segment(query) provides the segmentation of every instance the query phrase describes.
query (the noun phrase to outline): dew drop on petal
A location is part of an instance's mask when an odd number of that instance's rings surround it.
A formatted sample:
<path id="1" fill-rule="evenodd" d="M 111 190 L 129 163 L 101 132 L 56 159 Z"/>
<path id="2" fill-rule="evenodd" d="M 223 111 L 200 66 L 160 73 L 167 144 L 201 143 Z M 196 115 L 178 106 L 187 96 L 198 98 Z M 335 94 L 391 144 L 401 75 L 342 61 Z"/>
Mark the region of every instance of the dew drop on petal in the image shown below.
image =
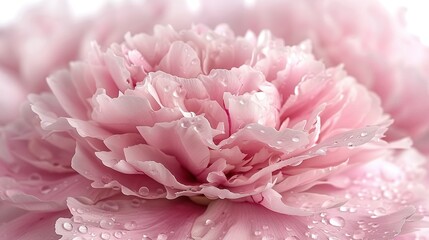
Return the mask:
<path id="1" fill-rule="evenodd" d="M 124 224 L 124 228 L 127 230 L 132 230 L 136 228 L 136 222 L 134 221 L 129 221 L 131 222 L 127 222 Z"/>
<path id="2" fill-rule="evenodd" d="M 169 237 L 165 234 L 160 234 L 157 236 L 157 240 L 167 240 L 168 238 Z"/>
<path id="3" fill-rule="evenodd" d="M 44 186 L 42 186 L 40 190 L 42 194 L 46 194 L 52 191 L 53 190 L 49 187 L 51 186 L 46 185 Z"/>
<path id="4" fill-rule="evenodd" d="M 359 135 L 362 137 L 365 137 L 369 134 L 367 132 L 363 132 Z"/>
<path id="5" fill-rule="evenodd" d="M 205 225 L 208 226 L 213 224 L 214 223 L 211 219 L 207 219 L 205 222 Z"/>
<path id="6" fill-rule="evenodd" d="M 121 231 L 117 231 L 114 233 L 114 237 L 118 239 L 122 238 L 123 234 Z"/>
<path id="7" fill-rule="evenodd" d="M 375 215 L 380 216 L 386 214 L 386 209 L 385 209 L 381 207 L 380 207 L 376 209 L 375 208 L 374 213 Z"/>
<path id="8" fill-rule="evenodd" d="M 263 233 L 259 230 L 255 230 L 254 233 L 255 236 L 259 236 Z"/>
<path id="9" fill-rule="evenodd" d="M 270 228 L 266 225 L 265 224 L 262 228 L 264 229 L 262 230 L 268 230 Z"/>
<path id="10" fill-rule="evenodd" d="M 142 237 L 142 240 L 152 240 L 150 237 L 144 234 Z"/>
<path id="11" fill-rule="evenodd" d="M 298 143 L 300 140 L 298 137 L 294 137 L 290 140 L 292 140 L 292 142 Z"/>
<path id="12" fill-rule="evenodd" d="M 147 187 L 140 187 L 138 191 L 138 193 L 142 196 L 148 196 L 150 191 L 149 190 Z"/>
<path id="13" fill-rule="evenodd" d="M 102 233 L 101 232 L 100 237 L 101 239 L 106 240 L 110 239 L 110 234 L 106 232 Z"/>
<path id="14" fill-rule="evenodd" d="M 78 231 L 83 234 L 86 234 L 88 232 L 88 228 L 84 225 L 82 225 L 78 227 Z"/>
<path id="15" fill-rule="evenodd" d="M 82 237 L 78 236 L 77 236 L 77 237 L 72 238 L 72 240 L 87 240 Z"/>
<path id="16" fill-rule="evenodd" d="M 64 222 L 62 225 L 63 229 L 67 231 L 71 231 L 73 229 L 73 225 L 69 222 Z"/>
<path id="17" fill-rule="evenodd" d="M 333 217 L 329 219 L 329 224 L 333 225 L 331 226 L 339 227 L 343 227 L 345 223 L 345 220 L 343 218 L 339 217 Z"/>
<path id="18" fill-rule="evenodd" d="M 358 230 L 354 232 L 352 238 L 356 240 L 359 240 L 364 239 L 365 235 L 365 232 L 361 230 Z"/>
<path id="19" fill-rule="evenodd" d="M 37 181 L 42 179 L 41 175 L 38 173 L 32 173 L 31 175 L 30 173 L 29 179 L 33 181 Z"/>
<path id="20" fill-rule="evenodd" d="M 102 219 L 99 224 L 101 228 L 108 229 L 109 229 L 113 228 L 114 224 L 114 221 L 111 219 Z"/>
<path id="21" fill-rule="evenodd" d="M 139 199 L 135 198 L 136 199 L 132 199 L 131 204 L 132 207 L 137 208 L 141 206 L 141 201 Z"/>

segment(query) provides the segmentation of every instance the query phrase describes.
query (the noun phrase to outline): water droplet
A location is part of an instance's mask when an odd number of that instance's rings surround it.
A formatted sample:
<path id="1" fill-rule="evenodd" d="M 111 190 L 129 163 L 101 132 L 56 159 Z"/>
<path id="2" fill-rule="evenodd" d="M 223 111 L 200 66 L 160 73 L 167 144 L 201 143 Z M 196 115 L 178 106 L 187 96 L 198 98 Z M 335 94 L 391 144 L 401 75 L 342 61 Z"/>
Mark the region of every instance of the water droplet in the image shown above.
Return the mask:
<path id="1" fill-rule="evenodd" d="M 386 209 L 385 209 L 381 207 L 378 208 L 374 210 L 374 214 L 378 216 L 384 215 L 386 213 Z"/>
<path id="2" fill-rule="evenodd" d="M 165 190 L 162 188 L 158 188 L 156 191 L 157 194 L 161 194 L 165 193 Z"/>
<path id="3" fill-rule="evenodd" d="M 142 240 L 152 240 L 150 237 L 144 234 L 142 237 Z"/>
<path id="4" fill-rule="evenodd" d="M 136 199 L 132 199 L 131 204 L 132 207 L 137 208 L 141 206 L 141 202 L 140 199 L 134 198 Z"/>
<path id="5" fill-rule="evenodd" d="M 327 216 L 327 213 L 326 212 L 322 212 L 321 214 L 320 212 L 320 217 L 322 217 L 323 218 Z"/>
<path id="6" fill-rule="evenodd" d="M 361 230 L 358 230 L 354 232 L 352 237 L 354 238 L 352 239 L 359 240 L 364 239 L 365 235 L 365 232 Z"/>
<path id="7" fill-rule="evenodd" d="M 106 240 L 110 239 L 110 233 L 104 232 L 105 233 L 101 233 L 100 236 L 101 239 Z"/>
<path id="8" fill-rule="evenodd" d="M 354 143 L 350 142 L 347 144 L 348 148 L 354 148 Z"/>
<path id="9" fill-rule="evenodd" d="M 80 225 L 82 226 L 79 226 L 78 231 L 83 234 L 86 234 L 88 232 L 88 228 L 84 225 Z"/>
<path id="10" fill-rule="evenodd" d="M 117 231 L 114 233 L 114 237 L 119 239 L 122 238 L 123 234 L 121 231 Z"/>
<path id="11" fill-rule="evenodd" d="M 102 176 L 101 178 L 101 182 L 105 184 L 107 184 L 111 182 L 112 180 L 113 179 L 109 176 Z"/>
<path id="12" fill-rule="evenodd" d="M 211 225 L 214 223 L 211 219 L 207 219 L 205 222 L 205 224 L 206 226 Z"/>
<path id="13" fill-rule="evenodd" d="M 102 219 L 99 224 L 101 228 L 108 229 L 110 229 L 114 227 L 114 221 L 111 219 Z"/>
<path id="14" fill-rule="evenodd" d="M 266 225 L 265 224 L 262 228 L 264 229 L 262 230 L 268 230 L 270 228 Z"/>
<path id="15" fill-rule="evenodd" d="M 167 240 L 168 236 L 165 234 L 160 234 L 157 236 L 157 240 Z"/>
<path id="16" fill-rule="evenodd" d="M 283 141 L 279 140 L 278 140 L 275 142 L 279 145 L 283 143 Z"/>
<path id="17" fill-rule="evenodd" d="M 291 140 L 296 143 L 297 143 L 301 140 L 297 137 L 292 137 L 292 139 Z"/>
<path id="18" fill-rule="evenodd" d="M 111 201 L 104 201 L 106 202 L 101 202 L 99 206 L 100 206 L 100 208 L 106 211 L 113 212 L 117 212 L 119 209 L 119 204 L 117 202 Z"/>
<path id="19" fill-rule="evenodd" d="M 191 65 L 197 65 L 199 61 L 199 59 L 194 59 L 191 61 Z"/>
<path id="20" fill-rule="evenodd" d="M 348 207 L 344 206 L 341 206 L 339 209 L 339 211 L 344 212 L 348 211 Z"/>
<path id="21" fill-rule="evenodd" d="M 72 218 L 73 222 L 80 223 L 84 222 L 83 221 L 83 218 L 80 216 L 73 216 Z"/>
<path id="22" fill-rule="evenodd" d="M 343 227 L 345 223 L 345 220 L 343 218 L 339 217 L 333 217 L 329 219 L 329 224 L 333 225 L 331 226 L 339 227 Z"/>
<path id="23" fill-rule="evenodd" d="M 64 222 L 62 225 L 63 229 L 67 231 L 71 231 L 73 229 L 73 225 L 69 222 Z"/>
<path id="24" fill-rule="evenodd" d="M 148 196 L 150 192 L 148 188 L 146 187 L 140 187 L 138 191 L 138 193 L 142 196 Z"/>
<path id="25" fill-rule="evenodd" d="M 254 233 L 255 236 L 260 236 L 262 233 L 263 232 L 259 230 L 255 230 Z"/>
<path id="26" fill-rule="evenodd" d="M 365 137 L 369 134 L 367 132 L 363 132 L 359 135 L 362 137 Z"/>
<path id="27" fill-rule="evenodd" d="M 29 179 L 33 181 L 38 181 L 42 179 L 41 175 L 37 173 L 32 173 L 31 175 L 30 173 Z"/>
<path id="28" fill-rule="evenodd" d="M 167 86 L 164 86 L 163 90 L 165 91 L 163 92 L 169 92 L 171 88 L 169 85 L 165 85 Z"/>
<path id="29" fill-rule="evenodd" d="M 132 230 L 136 228 L 136 222 L 134 221 L 129 221 L 131 222 L 127 222 L 124 224 L 124 228 L 127 230 Z"/>
<path id="30" fill-rule="evenodd" d="M 83 214 L 85 212 L 81 209 L 79 208 L 75 211 L 79 214 Z"/>
<path id="31" fill-rule="evenodd" d="M 42 194 L 47 194 L 53 190 L 49 187 L 51 186 L 46 185 L 44 186 L 42 186 L 40 190 Z"/>

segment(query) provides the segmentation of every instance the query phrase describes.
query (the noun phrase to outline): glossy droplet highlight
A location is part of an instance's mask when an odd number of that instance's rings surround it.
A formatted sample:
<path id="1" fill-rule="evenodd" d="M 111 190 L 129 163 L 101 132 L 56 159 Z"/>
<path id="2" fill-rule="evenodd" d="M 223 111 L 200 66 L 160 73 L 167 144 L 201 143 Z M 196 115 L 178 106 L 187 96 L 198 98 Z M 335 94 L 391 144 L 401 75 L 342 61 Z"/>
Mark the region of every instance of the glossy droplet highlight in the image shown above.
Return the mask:
<path id="1" fill-rule="evenodd" d="M 114 237 L 119 239 L 122 238 L 123 234 L 121 231 L 117 231 L 114 233 Z"/>
<path id="2" fill-rule="evenodd" d="M 146 187 L 141 187 L 138 191 L 138 193 L 142 196 L 148 196 L 150 192 L 148 188 Z"/>
<path id="3" fill-rule="evenodd" d="M 99 224 L 101 228 L 108 229 L 110 229 L 114 227 L 114 221 L 111 219 L 102 219 Z"/>
<path id="4" fill-rule="evenodd" d="M 168 238 L 169 237 L 165 234 L 160 234 L 157 236 L 157 240 L 167 240 Z"/>
<path id="5" fill-rule="evenodd" d="M 40 190 L 42 194 L 46 194 L 52 191 L 53 190 L 49 187 L 51 186 L 44 185 L 46 186 L 42 186 Z"/>
<path id="6" fill-rule="evenodd" d="M 80 225 L 82 226 L 79 226 L 78 231 L 83 234 L 86 234 L 88 232 L 88 228 L 84 225 Z"/>
<path id="7" fill-rule="evenodd" d="M 214 223 L 211 219 L 207 219 L 205 222 L 205 224 L 206 226 L 211 225 Z"/>
<path id="8" fill-rule="evenodd" d="M 294 137 L 290 140 L 292 140 L 292 142 L 298 143 L 300 140 L 298 137 Z"/>
<path id="9" fill-rule="evenodd" d="M 363 132 L 359 135 L 362 137 L 365 137 L 369 134 L 367 132 Z"/>
<path id="10" fill-rule="evenodd" d="M 63 229 L 67 231 L 71 231 L 73 229 L 73 225 L 69 222 L 64 222 L 62 225 Z"/>
<path id="11" fill-rule="evenodd" d="M 343 227 L 345 223 L 345 220 L 343 218 L 339 217 L 333 217 L 329 219 L 329 224 L 336 227 Z"/>
<path id="12" fill-rule="evenodd" d="M 134 221 L 129 221 L 131 222 L 127 222 L 124 224 L 124 228 L 127 230 L 132 230 L 136 228 L 136 222 Z"/>
<path id="13" fill-rule="evenodd" d="M 100 236 L 101 239 L 106 240 L 110 239 L 110 235 L 111 236 L 109 233 L 105 232 L 103 233 L 101 233 Z"/>

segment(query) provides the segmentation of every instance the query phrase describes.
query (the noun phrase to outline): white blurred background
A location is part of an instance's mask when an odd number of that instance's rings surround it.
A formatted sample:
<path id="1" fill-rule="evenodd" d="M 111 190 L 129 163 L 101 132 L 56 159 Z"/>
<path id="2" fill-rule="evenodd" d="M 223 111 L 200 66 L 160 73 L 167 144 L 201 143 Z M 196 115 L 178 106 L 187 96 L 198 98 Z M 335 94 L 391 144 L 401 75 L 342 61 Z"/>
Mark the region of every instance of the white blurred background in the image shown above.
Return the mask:
<path id="1" fill-rule="evenodd" d="M 386 7 L 393 12 L 397 12 L 399 8 L 403 8 L 403 13 L 409 30 L 420 38 L 422 42 L 429 46 L 429 31 L 427 25 L 429 21 L 429 1 L 415 0 L 381 0 Z M 13 21 L 18 15 L 21 12 L 30 6 L 44 0 L 15 0 L 13 1 L 0 1 L 0 27 Z M 121 0 L 58 0 L 61 1 L 67 1 L 71 8 L 74 15 L 84 17 L 96 11 L 104 4 L 109 1 L 112 2 L 118 2 Z"/>

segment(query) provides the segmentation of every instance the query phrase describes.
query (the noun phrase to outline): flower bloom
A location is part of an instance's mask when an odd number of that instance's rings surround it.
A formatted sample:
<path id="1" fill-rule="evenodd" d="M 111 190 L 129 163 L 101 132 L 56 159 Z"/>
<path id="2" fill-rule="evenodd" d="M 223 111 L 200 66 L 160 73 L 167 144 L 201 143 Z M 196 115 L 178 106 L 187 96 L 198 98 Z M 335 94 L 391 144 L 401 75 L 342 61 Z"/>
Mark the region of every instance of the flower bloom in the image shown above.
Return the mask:
<path id="1" fill-rule="evenodd" d="M 421 226 L 420 218 L 425 216 L 421 166 L 425 161 L 415 150 L 396 150 L 407 146 L 406 142 L 386 143 L 382 138 L 392 120 L 381 109 L 379 99 L 338 67 L 327 68 L 312 55 L 310 42 L 288 47 L 265 30 L 257 36 L 250 32 L 242 37 L 236 37 L 229 27 L 222 25 L 212 30 L 200 24 L 188 30 L 176 31 L 172 27 L 156 26 L 153 34 L 126 35 L 124 43 L 112 44 L 106 51 L 94 44 L 87 60 L 71 63 L 70 68 L 51 75 L 48 81 L 52 93 L 31 96 L 22 121 L 11 124 L 2 131 L 3 160 L 0 196 L 7 204 L 31 211 L 14 220 L 15 228 L 7 233 L 10 239 L 30 235 L 18 230 L 34 218 L 41 218 L 33 211 L 52 212 L 45 216 L 47 222 L 59 217 L 54 231 L 65 239 L 233 239 L 286 238 L 290 239 L 319 238 L 389 239 L 403 232 L 410 232 Z M 64 211 L 66 197 L 70 214 Z"/>

